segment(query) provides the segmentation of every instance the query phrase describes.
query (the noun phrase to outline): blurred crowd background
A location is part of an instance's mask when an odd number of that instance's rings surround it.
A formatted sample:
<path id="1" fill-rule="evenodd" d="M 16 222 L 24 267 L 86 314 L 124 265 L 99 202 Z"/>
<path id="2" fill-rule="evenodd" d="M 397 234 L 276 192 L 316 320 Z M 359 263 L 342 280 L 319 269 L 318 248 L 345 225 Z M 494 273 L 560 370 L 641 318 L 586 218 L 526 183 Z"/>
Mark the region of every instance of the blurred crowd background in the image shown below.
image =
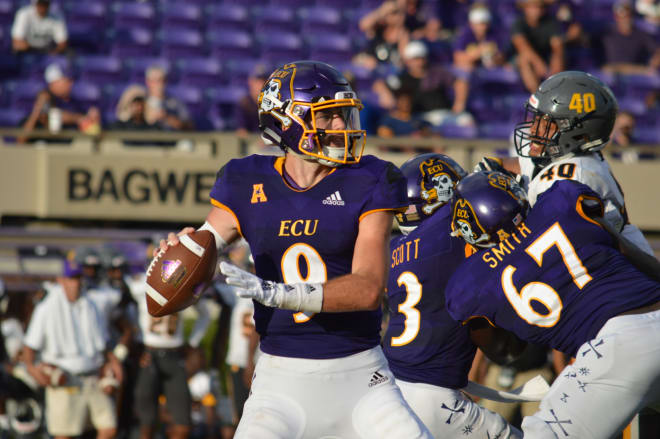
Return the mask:
<path id="1" fill-rule="evenodd" d="M 3 135 L 5 146 L 65 144 L 71 140 L 40 135 L 69 129 L 95 137 L 107 132 L 224 132 L 251 139 L 258 132 L 257 99 L 266 76 L 280 63 L 307 58 L 329 62 L 345 73 L 363 101 L 362 123 L 372 138 L 508 139 L 523 115 L 523 105 L 541 80 L 560 70 L 579 69 L 595 74 L 612 88 L 621 105 L 613 139 L 615 146 L 650 145 L 643 154 L 619 154 L 624 161 L 656 158 L 652 148 L 660 146 L 660 3 L 656 0 L 331 0 L 152 0 L 148 1 L 74 0 L 0 0 L 0 129 L 23 128 L 21 135 Z M 67 279 L 79 280 L 79 294 L 101 311 L 98 324 L 108 329 L 107 347 L 121 362 L 123 381 L 101 367 L 98 371 L 105 393 L 112 396 L 117 425 L 113 434 L 122 437 L 231 438 L 248 393 L 257 345 L 250 301 L 239 300 L 219 277 L 196 306 L 178 315 L 156 319 L 145 313 L 144 272 L 160 235 L 111 222 L 118 218 L 102 211 L 96 218 L 106 221 L 76 224 L 106 228 L 39 230 L 3 224 L 0 250 L 0 318 L 1 328 L 0 437 L 45 437 L 44 388 L 27 369 L 54 380 L 58 369 L 46 364 L 47 353 L 34 348 L 37 357 L 25 359 L 25 339 L 32 325 L 33 311 Z M 549 380 L 568 360 L 556 353 L 531 348 L 517 364 L 497 365 L 477 358 L 471 379 L 508 390 L 539 372 Z M 249 270 L 251 262 L 247 246 L 240 242 L 221 256 Z M 535 406 L 489 405 L 515 424 Z M 123 141 L 129 147 L 176 145 L 176 140 L 159 138 Z M 101 174 L 96 201 L 119 191 Z M 62 370 L 63 379 L 82 379 L 76 371 Z M 85 425 L 83 436 L 95 436 L 92 425 Z"/>

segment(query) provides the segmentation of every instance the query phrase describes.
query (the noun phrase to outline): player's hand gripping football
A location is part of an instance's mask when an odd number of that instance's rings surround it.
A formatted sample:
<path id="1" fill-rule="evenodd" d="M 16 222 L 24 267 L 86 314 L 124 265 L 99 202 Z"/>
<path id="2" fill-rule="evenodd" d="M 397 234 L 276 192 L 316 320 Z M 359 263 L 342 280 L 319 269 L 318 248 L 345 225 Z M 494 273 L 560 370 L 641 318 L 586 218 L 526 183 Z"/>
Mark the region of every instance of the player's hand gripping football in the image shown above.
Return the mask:
<path id="1" fill-rule="evenodd" d="M 222 261 L 220 265 L 220 270 L 226 277 L 226 283 L 238 288 L 237 294 L 241 297 L 253 299 L 267 306 L 308 312 L 320 312 L 322 307 L 323 289 L 322 284 L 306 283 L 286 284 L 263 280 L 257 276 L 226 262 Z"/>

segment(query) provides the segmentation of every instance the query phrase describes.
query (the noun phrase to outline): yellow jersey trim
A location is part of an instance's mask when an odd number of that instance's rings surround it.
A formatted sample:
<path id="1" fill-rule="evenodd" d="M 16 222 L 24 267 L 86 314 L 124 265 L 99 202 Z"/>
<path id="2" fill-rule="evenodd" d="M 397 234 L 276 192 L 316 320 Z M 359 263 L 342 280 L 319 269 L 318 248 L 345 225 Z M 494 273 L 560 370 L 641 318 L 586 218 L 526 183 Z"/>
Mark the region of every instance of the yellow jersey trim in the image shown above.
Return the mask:
<path id="1" fill-rule="evenodd" d="M 284 176 L 284 165 L 285 157 L 278 157 L 274 163 L 274 167 L 276 171 L 280 174 L 285 185 L 290 189 L 296 192 L 305 192 L 311 189 L 321 182 L 324 179 L 336 171 L 337 168 L 333 168 L 329 173 L 316 183 L 309 187 L 302 189 L 297 189 L 291 186 L 286 180 Z"/>
<path id="2" fill-rule="evenodd" d="M 475 316 L 471 316 L 464 321 L 463 320 L 462 325 L 466 325 L 470 321 L 477 318 L 482 318 L 486 320 L 492 327 L 497 327 L 494 323 L 489 320 L 486 316 L 480 315 L 473 315 Z"/>
<path id="3" fill-rule="evenodd" d="M 363 213 L 359 216 L 358 221 L 361 222 L 363 218 L 372 213 L 384 211 L 388 211 L 397 212 L 403 213 L 409 207 L 405 206 L 407 207 L 393 208 L 387 208 L 375 209 L 367 211 Z"/>

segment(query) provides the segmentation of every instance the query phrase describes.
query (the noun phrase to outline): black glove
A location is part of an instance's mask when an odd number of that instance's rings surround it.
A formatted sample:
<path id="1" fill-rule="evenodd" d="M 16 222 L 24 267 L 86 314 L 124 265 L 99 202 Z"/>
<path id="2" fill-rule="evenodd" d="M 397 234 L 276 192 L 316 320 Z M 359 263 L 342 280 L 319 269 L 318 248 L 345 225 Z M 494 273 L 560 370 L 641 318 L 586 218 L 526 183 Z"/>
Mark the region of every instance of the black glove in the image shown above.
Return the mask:
<path id="1" fill-rule="evenodd" d="M 495 157 L 484 157 L 474 166 L 473 172 L 494 171 L 502 173 L 513 178 L 518 184 L 522 184 L 522 176 L 514 173 L 506 169 L 503 165 L 502 159 Z"/>

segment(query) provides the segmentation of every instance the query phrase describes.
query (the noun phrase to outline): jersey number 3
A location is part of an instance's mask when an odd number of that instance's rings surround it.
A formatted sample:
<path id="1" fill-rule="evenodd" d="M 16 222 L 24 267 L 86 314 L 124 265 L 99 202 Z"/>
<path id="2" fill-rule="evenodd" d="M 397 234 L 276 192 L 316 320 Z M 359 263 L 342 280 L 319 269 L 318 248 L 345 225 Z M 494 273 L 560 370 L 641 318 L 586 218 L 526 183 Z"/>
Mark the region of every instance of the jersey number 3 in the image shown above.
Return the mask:
<path id="1" fill-rule="evenodd" d="M 517 269 L 509 264 L 503 271 L 501 277 L 503 290 L 507 299 L 518 315 L 529 324 L 541 327 L 552 327 L 558 322 L 563 307 L 561 298 L 551 286 L 542 282 L 531 282 L 525 285 L 518 291 L 513 282 L 513 275 Z M 525 250 L 535 261 L 538 265 L 542 266 L 544 254 L 553 247 L 557 247 L 565 265 L 577 287 L 581 289 L 592 280 L 570 241 L 564 232 L 559 223 L 555 223 L 530 245 Z M 539 313 L 531 306 L 532 301 L 540 302 L 549 311 L 545 314 Z"/>
<path id="2" fill-rule="evenodd" d="M 327 279 L 327 272 L 326 265 L 317 251 L 312 247 L 305 243 L 296 243 L 288 248 L 283 254 L 281 262 L 281 269 L 284 283 L 324 283 Z M 297 312 L 293 314 L 293 318 L 296 323 L 305 323 L 311 319 L 314 313 Z M 302 275 L 301 264 L 303 259 L 306 266 L 306 275 Z"/>
<path id="3" fill-rule="evenodd" d="M 421 322 L 421 316 L 419 311 L 415 307 L 421 299 L 422 295 L 422 285 L 419 281 L 416 275 L 411 272 L 407 271 L 398 276 L 397 283 L 399 286 L 404 285 L 406 290 L 407 295 L 405 301 L 398 306 L 398 311 L 404 314 L 406 318 L 404 324 L 404 330 L 399 336 L 391 338 L 391 346 L 402 346 L 407 344 L 414 340 L 419 331 Z"/>

